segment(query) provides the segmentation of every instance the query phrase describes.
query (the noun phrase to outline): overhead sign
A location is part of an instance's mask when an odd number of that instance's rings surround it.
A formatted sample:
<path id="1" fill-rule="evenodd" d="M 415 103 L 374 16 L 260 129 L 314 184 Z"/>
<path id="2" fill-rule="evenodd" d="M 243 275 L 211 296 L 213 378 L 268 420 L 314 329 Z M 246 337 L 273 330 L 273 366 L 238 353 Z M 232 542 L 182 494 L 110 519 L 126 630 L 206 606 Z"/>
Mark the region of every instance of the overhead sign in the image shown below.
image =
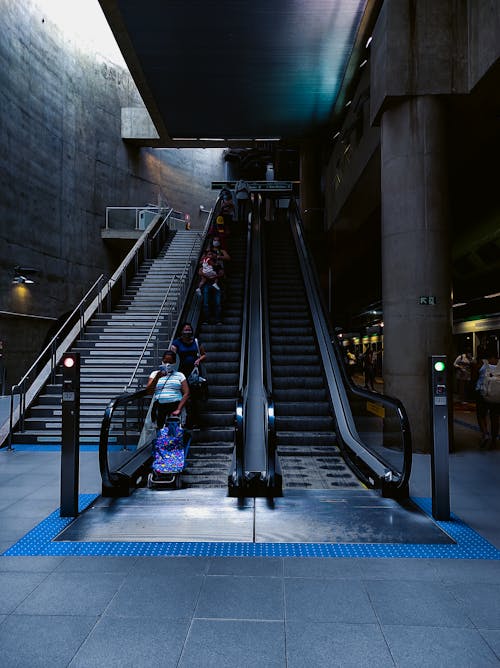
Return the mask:
<path id="1" fill-rule="evenodd" d="M 293 191 L 293 182 L 289 181 L 247 181 L 250 190 L 262 192 L 271 191 Z M 216 190 L 220 190 L 223 188 L 233 189 L 236 185 L 236 181 L 228 181 L 226 182 L 212 182 L 212 189 Z"/>
<path id="2" fill-rule="evenodd" d="M 437 304 L 437 300 L 436 296 L 428 295 L 426 296 L 420 296 L 419 300 L 419 304 L 422 305 L 435 305 Z"/>

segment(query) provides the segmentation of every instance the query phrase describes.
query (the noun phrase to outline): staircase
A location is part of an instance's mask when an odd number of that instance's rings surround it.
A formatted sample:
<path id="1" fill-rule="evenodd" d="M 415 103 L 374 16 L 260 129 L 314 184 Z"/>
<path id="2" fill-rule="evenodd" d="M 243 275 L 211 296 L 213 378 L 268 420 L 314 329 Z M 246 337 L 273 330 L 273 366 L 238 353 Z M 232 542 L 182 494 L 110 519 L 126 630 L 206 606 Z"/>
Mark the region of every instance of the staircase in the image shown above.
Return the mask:
<path id="1" fill-rule="evenodd" d="M 202 240 L 196 232 L 183 230 L 170 234 L 162 251 L 156 259 L 144 262 L 112 313 L 96 313 L 86 326 L 83 336 L 73 346 L 72 351 L 80 353 L 81 379 L 80 443 L 98 444 L 103 413 L 110 399 L 123 392 L 134 370 L 166 293 L 168 286 L 173 283 L 164 314 L 176 309 L 180 286 L 176 277 L 181 275 L 191 252 L 196 258 Z M 34 404 L 30 408 L 24 422 L 24 431 L 13 433 L 12 443 L 47 444 L 59 444 L 61 440 L 61 407 L 62 373 L 58 372 L 54 384 L 47 384 Z M 157 363 L 157 347 L 162 352 L 168 345 L 170 335 L 168 318 L 164 318 L 157 326 L 142 361 L 138 374 L 139 384 L 144 384 L 148 374 Z"/>
<path id="2" fill-rule="evenodd" d="M 290 227 L 288 223 L 274 223 L 267 226 L 265 241 L 267 257 L 267 271 L 273 393 L 276 421 L 277 443 L 285 488 L 333 489 L 359 487 L 360 483 L 346 465 L 336 444 L 335 425 L 327 394 L 320 356 L 317 347 L 312 320 Z"/>
<path id="3" fill-rule="evenodd" d="M 203 369 L 209 382 L 209 399 L 202 407 L 200 419 L 200 429 L 193 432 L 193 438 L 188 457 L 188 465 L 182 477 L 184 487 L 226 487 L 235 439 L 235 412 L 238 387 L 241 349 L 241 328 L 246 257 L 246 230 L 235 224 L 230 238 L 231 245 L 228 251 L 232 260 L 226 264 L 226 276 L 223 305 L 223 324 L 202 324 L 197 338 L 205 347 L 208 357 Z"/>

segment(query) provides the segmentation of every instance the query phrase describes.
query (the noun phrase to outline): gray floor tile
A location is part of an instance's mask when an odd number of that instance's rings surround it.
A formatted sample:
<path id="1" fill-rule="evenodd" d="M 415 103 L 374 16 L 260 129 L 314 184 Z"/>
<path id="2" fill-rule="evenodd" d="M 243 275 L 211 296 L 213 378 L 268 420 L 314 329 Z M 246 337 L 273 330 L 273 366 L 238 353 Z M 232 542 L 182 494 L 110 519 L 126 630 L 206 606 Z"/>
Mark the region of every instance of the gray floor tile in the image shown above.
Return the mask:
<path id="1" fill-rule="evenodd" d="M 16 508 L 15 507 L 16 504 L 20 502 L 20 498 L 17 494 L 13 493 L 5 494 L 0 488 L 0 513 L 4 513 L 12 507 Z"/>
<path id="2" fill-rule="evenodd" d="M 15 615 L 8 618 L 0 627 L 0 652 L 2 668 L 50 668 L 66 667 L 82 642 L 88 634 L 96 622 L 96 617 L 78 616 L 19 616 Z"/>
<path id="3" fill-rule="evenodd" d="M 197 619 L 193 621 L 178 668 L 257 668 L 282 668 L 286 667 L 284 632 L 283 622 L 264 621 L 212 620 Z"/>
<path id="4" fill-rule="evenodd" d="M 16 614 L 53 615 L 98 615 L 102 613 L 123 582 L 124 576 L 120 574 L 108 573 L 79 573 L 76 580 L 74 573 L 51 573 L 40 585 L 16 610 Z"/>
<path id="5" fill-rule="evenodd" d="M 241 576 L 206 576 L 195 613 L 196 618 L 212 618 L 270 620 L 283 620 L 284 616 L 283 601 L 283 582 L 281 578 Z"/>
<path id="6" fill-rule="evenodd" d="M 474 629 L 464 629 L 437 627 L 383 626 L 383 631 L 397 666 L 403 668 L 433 668 L 444 666 L 452 668 L 477 668 L 485 666 L 499 665 L 498 659 L 483 639 L 478 631 Z"/>
<path id="7" fill-rule="evenodd" d="M 169 576 L 180 576 L 203 575 L 208 571 L 209 558 L 199 557 L 142 557 L 134 565 L 130 574 L 132 576 L 152 576 L 156 575 Z"/>
<path id="8" fill-rule="evenodd" d="M 175 620 L 188 619 L 192 617 L 202 584 L 203 576 L 178 576 L 174 577 L 164 576 L 143 576 L 134 578 L 127 577 L 122 587 L 105 612 L 105 616 L 122 617 L 157 618 L 165 620 Z"/>
<path id="9" fill-rule="evenodd" d="M 105 616 L 99 621 L 75 656 L 69 668 L 137 668 L 144 666 L 151 668 L 175 668 L 180 656 L 189 625 L 189 621 L 167 621 L 157 617 L 126 619 Z"/>
<path id="10" fill-rule="evenodd" d="M 58 565 L 63 561 L 64 557 L 39 556 L 35 557 L 26 556 L 12 557 L 7 556 L 0 558 L 0 572 L 11 572 L 15 571 L 26 572 L 42 572 L 49 573 L 55 570 Z"/>
<path id="11" fill-rule="evenodd" d="M 325 580 L 315 579 L 285 579 L 285 597 L 286 617 L 287 621 L 303 621 L 340 622 L 358 624 L 375 623 L 376 619 L 373 609 L 362 583 L 354 580 L 337 580 L 331 579 Z"/>
<path id="12" fill-rule="evenodd" d="M 7 572 L 2 572 L 0 575 L 0 613 L 5 614 L 11 613 L 47 576 L 45 573 Z"/>
<path id="13" fill-rule="evenodd" d="M 55 504 L 53 508 L 58 508 L 60 504 L 60 490 L 51 483 L 37 488 L 33 492 L 33 486 L 31 486 L 30 493 L 26 495 L 26 498 L 37 502 L 41 500 L 42 501 L 51 501 Z"/>
<path id="14" fill-rule="evenodd" d="M 439 580 L 439 574 L 435 564 L 435 560 L 422 559 L 394 558 L 370 558 L 359 560 L 360 564 L 360 568 L 363 579 L 386 580 Z"/>
<path id="15" fill-rule="evenodd" d="M 59 504 L 54 504 L 54 502 L 49 500 L 45 501 L 41 501 L 41 500 L 34 504 L 32 499 L 28 498 L 24 498 L 13 503 L 2 511 L 2 517 L 13 517 L 30 518 L 34 517 L 39 518 L 38 521 L 44 519 L 58 508 Z"/>
<path id="16" fill-rule="evenodd" d="M 210 575 L 232 575 L 255 576 L 268 576 L 279 577 L 283 575 L 283 559 L 279 558 L 271 558 L 259 557 L 255 558 L 239 557 L 219 557 L 211 559 L 208 571 Z"/>
<path id="17" fill-rule="evenodd" d="M 136 562 L 136 558 L 132 557 L 74 556 L 70 556 L 62 559 L 60 564 L 56 568 L 57 573 L 63 572 L 68 573 L 88 573 L 92 572 L 107 573 L 119 573 L 128 574 L 131 570 Z"/>
<path id="18" fill-rule="evenodd" d="M 34 487 L 32 477 L 24 474 L 24 472 L 17 475 L 10 475 L 7 480 L 2 481 L 2 490 L 14 489 L 19 490 L 23 490 L 27 493 L 33 492 Z M 52 485 L 58 482 L 59 474 L 52 473 L 38 470 L 36 476 L 36 480 L 37 486 L 41 486 Z"/>
<path id="19" fill-rule="evenodd" d="M 28 494 L 21 490 L 11 489 L 7 490 L 0 490 L 0 508 L 2 511 L 6 511 L 10 509 L 13 504 L 21 503 L 25 499 L 27 498 Z"/>
<path id="20" fill-rule="evenodd" d="M 435 567 L 441 579 L 446 582 L 481 583 L 485 583 L 500 584 L 500 560 L 478 560 L 476 559 L 470 560 L 442 559 L 444 560 L 435 560 Z"/>
<path id="21" fill-rule="evenodd" d="M 488 644 L 499 660 L 500 664 L 500 630 L 480 629 L 479 632 Z"/>
<path id="22" fill-rule="evenodd" d="M 500 584 L 494 584 L 472 583 L 465 584 L 459 583 L 447 583 L 447 588 L 459 601 L 468 616 L 472 621 L 475 626 L 487 629 L 500 629 Z"/>
<path id="23" fill-rule="evenodd" d="M 329 578 L 348 579 L 359 578 L 361 574 L 360 565 L 361 560 L 344 558 L 290 558 L 284 560 L 284 569 L 285 577 L 318 578 Z"/>
<path id="24" fill-rule="evenodd" d="M 394 665 L 388 647 L 378 624 L 338 624 L 334 623 L 298 622 L 286 622 L 287 668 L 303 668 L 307 666 L 314 668 L 377 668 L 387 668 Z"/>
<path id="25" fill-rule="evenodd" d="M 463 628 L 471 627 L 471 623 L 462 607 L 441 582 L 415 581 L 405 582 L 400 580 L 395 582 L 376 580 L 366 580 L 365 585 L 373 605 L 381 624 L 396 625 L 410 625 L 458 627 Z"/>
<path id="26" fill-rule="evenodd" d="M 0 530 L 0 541 L 7 541 L 9 540 L 13 542 L 17 541 L 37 525 L 42 518 L 27 518 L 5 517 L 2 513 L 1 517 Z"/>

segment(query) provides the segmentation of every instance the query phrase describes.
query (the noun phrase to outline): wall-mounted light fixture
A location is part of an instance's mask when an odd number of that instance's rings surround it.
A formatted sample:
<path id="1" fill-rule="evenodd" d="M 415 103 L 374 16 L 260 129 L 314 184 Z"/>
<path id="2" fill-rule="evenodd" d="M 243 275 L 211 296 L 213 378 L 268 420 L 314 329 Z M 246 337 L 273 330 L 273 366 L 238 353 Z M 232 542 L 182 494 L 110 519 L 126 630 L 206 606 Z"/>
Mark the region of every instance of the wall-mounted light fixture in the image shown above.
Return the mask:
<path id="1" fill-rule="evenodd" d="M 28 277 L 27 275 L 32 274 L 39 273 L 39 270 L 31 267 L 23 267 L 17 264 L 14 269 L 14 277 L 11 284 L 17 285 L 21 285 L 34 284 L 35 281 Z"/>

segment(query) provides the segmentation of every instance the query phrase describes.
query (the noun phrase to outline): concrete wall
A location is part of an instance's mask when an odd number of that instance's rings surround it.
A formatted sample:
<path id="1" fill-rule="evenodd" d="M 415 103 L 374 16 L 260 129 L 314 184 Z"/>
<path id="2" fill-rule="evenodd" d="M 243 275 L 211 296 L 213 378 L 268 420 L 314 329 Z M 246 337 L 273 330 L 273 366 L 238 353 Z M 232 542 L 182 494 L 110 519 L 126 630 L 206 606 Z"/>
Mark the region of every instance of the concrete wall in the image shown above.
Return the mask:
<path id="1" fill-rule="evenodd" d="M 468 4 L 469 14 L 468 46 L 469 56 L 469 87 L 473 88 L 479 80 L 500 57 L 500 3 L 496 0 L 469 0 Z"/>
<path id="2" fill-rule="evenodd" d="M 4 344 L 9 384 L 16 382 L 39 351 L 48 330 L 61 315 L 71 310 L 101 273 L 110 274 L 121 258 L 113 256 L 101 240 L 106 206 L 138 206 L 157 202 L 159 195 L 177 209 L 189 211 L 196 224 L 200 203 L 209 206 L 214 197 L 209 182 L 221 179 L 223 174 L 222 152 L 218 150 L 166 150 L 137 148 L 126 144 L 121 138 L 121 107 L 141 107 L 142 101 L 124 64 L 87 42 L 83 25 L 74 25 L 71 33 L 67 32 L 57 16 L 58 3 L 51 0 L 3 0 L 0 50 L 0 311 L 43 316 L 45 321 L 0 314 L 0 339 Z M 15 264 L 37 268 L 36 285 L 20 290 L 11 286 Z M 86 0 L 85 6 L 89 9 L 94 0 Z M 89 29 L 98 29 L 95 20 Z M 59 8 L 67 7 L 67 3 L 59 3 Z"/>

